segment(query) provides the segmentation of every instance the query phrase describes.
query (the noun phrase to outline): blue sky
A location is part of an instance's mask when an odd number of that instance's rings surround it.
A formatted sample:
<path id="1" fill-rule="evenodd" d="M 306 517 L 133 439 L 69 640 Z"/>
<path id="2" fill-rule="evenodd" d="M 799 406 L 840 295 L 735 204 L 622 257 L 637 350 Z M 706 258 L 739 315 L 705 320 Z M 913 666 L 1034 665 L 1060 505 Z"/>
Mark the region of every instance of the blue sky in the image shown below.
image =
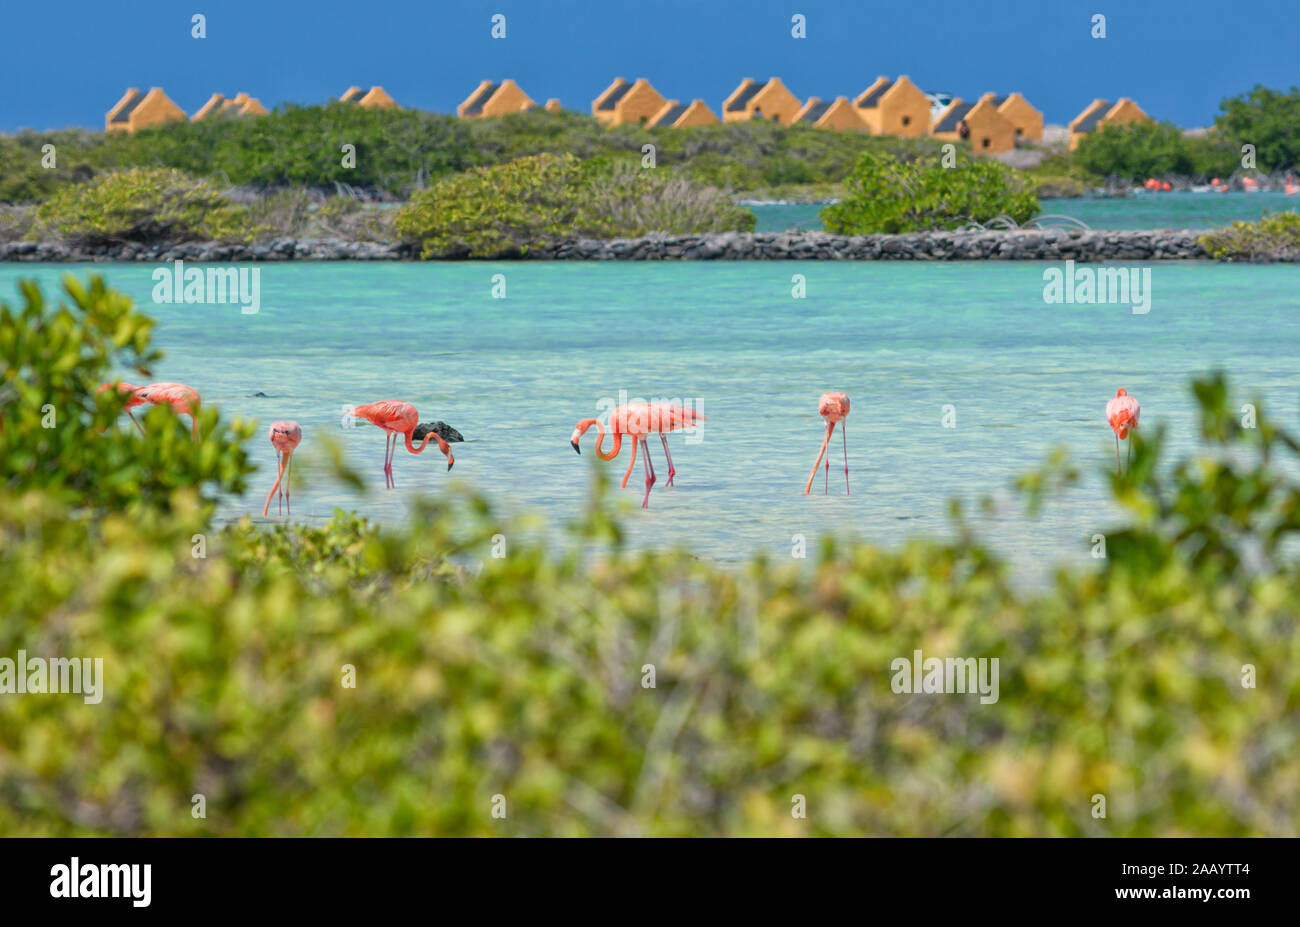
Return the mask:
<path id="1" fill-rule="evenodd" d="M 854 96 L 879 75 L 909 74 L 925 90 L 944 90 L 971 99 L 986 91 L 1022 91 L 1052 122 L 1065 123 L 1095 97 L 1131 96 L 1153 116 L 1187 126 L 1210 124 L 1221 100 L 1260 83 L 1280 89 L 1300 84 L 1300 0 L 1262 0 L 1241 5 L 1201 0 L 913 0 L 608 0 L 401 0 L 284 2 L 280 0 L 65 0 L 58 2 L 5 1 L 0 7 L 5 92 L 0 99 L 0 130 L 103 125 L 104 113 L 128 86 L 160 86 L 189 113 L 214 92 L 248 91 L 267 105 L 317 102 L 336 97 L 350 85 L 381 84 L 403 105 L 450 113 L 480 80 L 513 77 L 539 102 L 557 96 L 566 107 L 589 112 L 591 100 L 615 77 L 648 77 L 667 98 L 703 98 L 715 111 L 741 78 L 779 75 L 798 97 Z M 197 12 L 207 16 L 207 39 L 192 39 L 190 17 Z M 1107 39 L 1091 38 L 1091 17 L 1099 12 L 1107 16 Z M 490 38 L 490 16 L 507 16 L 507 39 Z M 807 16 L 807 39 L 790 37 L 792 14 Z"/>

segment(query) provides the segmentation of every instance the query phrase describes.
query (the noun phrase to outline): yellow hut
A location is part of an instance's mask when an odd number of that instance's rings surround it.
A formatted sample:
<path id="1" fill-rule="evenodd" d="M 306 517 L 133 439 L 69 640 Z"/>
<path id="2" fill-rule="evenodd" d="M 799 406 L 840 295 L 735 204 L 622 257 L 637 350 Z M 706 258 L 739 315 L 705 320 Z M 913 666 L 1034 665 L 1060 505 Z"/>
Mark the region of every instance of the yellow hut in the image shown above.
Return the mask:
<path id="1" fill-rule="evenodd" d="M 823 101 L 816 97 L 809 98 L 794 119 L 793 124 L 809 125 L 818 128 L 846 131 L 857 131 L 866 132 L 868 128 L 856 109 L 845 96 L 841 96 L 830 102 Z"/>
<path id="2" fill-rule="evenodd" d="M 548 112 L 555 113 L 562 112 L 562 107 L 559 98 L 549 98 L 543 108 Z"/>
<path id="3" fill-rule="evenodd" d="M 364 108 L 377 108 L 392 109 L 399 108 L 394 99 L 384 91 L 381 86 L 376 85 L 371 87 L 369 91 L 364 91 L 356 86 L 349 87 L 347 91 L 339 98 L 340 102 L 353 103 Z"/>
<path id="4" fill-rule="evenodd" d="M 723 103 L 723 119 L 727 122 L 761 119 L 769 119 L 787 125 L 797 116 L 802 106 L 801 102 L 785 87 L 779 78 L 773 77 L 761 85 L 749 78 L 745 79 Z"/>
<path id="5" fill-rule="evenodd" d="M 1015 92 L 1008 95 L 994 97 L 994 103 L 998 110 L 1014 127 L 1017 140 L 1040 141 L 1043 133 L 1043 117 L 1041 112 L 1031 105 L 1021 93 Z"/>
<path id="6" fill-rule="evenodd" d="M 536 103 L 510 78 L 499 83 L 483 80 L 476 89 L 457 109 L 457 113 L 460 118 L 478 118 L 495 117 L 528 110 L 536 108 Z"/>
<path id="7" fill-rule="evenodd" d="M 606 125 L 636 124 L 646 122 L 662 110 L 667 102 L 646 79 L 641 78 L 631 83 L 620 77 L 592 102 L 592 113 L 598 121 Z"/>
<path id="8" fill-rule="evenodd" d="M 242 116 L 251 115 L 266 115 L 267 111 L 257 98 L 250 97 L 247 93 L 241 92 L 231 99 L 219 93 L 214 93 L 204 105 L 189 118 L 191 122 L 201 121 L 217 113 L 229 113 Z"/>
<path id="9" fill-rule="evenodd" d="M 987 94 L 975 103 L 967 103 L 956 97 L 932 124 L 930 134 L 936 138 L 958 141 L 963 139 L 961 128 L 964 122 L 969 131 L 967 139 L 974 154 L 981 155 L 995 154 L 1012 150 L 1015 144 L 1015 127 L 998 111 L 992 94 Z"/>
<path id="10" fill-rule="evenodd" d="M 718 118 L 701 99 L 697 99 L 688 104 L 683 104 L 676 100 L 667 101 L 662 109 L 651 117 L 647 125 L 653 127 L 661 127 L 682 128 L 715 125 L 719 124 Z"/>
<path id="11" fill-rule="evenodd" d="M 1074 151 L 1085 135 L 1107 125 L 1119 125 L 1143 122 L 1149 122 L 1150 118 L 1135 102 L 1128 98 L 1122 98 L 1114 104 L 1102 99 L 1096 99 L 1069 124 L 1070 137 L 1069 149 Z"/>
<path id="12" fill-rule="evenodd" d="M 926 134 L 930 123 L 930 101 L 922 91 L 904 75 L 895 80 L 881 76 L 852 102 L 859 116 L 871 133 L 878 135 L 894 135 L 908 137 L 916 137 Z"/>
<path id="13" fill-rule="evenodd" d="M 172 121 L 186 121 L 186 115 L 158 86 L 142 95 L 137 88 L 129 88 L 123 96 L 106 114 L 106 131 L 132 133 L 144 128 Z"/>

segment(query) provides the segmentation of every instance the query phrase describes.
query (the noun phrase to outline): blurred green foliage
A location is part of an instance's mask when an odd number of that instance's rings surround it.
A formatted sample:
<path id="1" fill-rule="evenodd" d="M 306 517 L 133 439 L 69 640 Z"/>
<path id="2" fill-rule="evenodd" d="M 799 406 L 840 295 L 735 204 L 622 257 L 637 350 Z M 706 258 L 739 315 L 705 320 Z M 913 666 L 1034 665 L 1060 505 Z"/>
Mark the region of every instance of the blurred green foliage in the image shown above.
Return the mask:
<path id="1" fill-rule="evenodd" d="M 674 174 L 670 168 L 644 169 L 626 162 L 612 162 L 602 158 L 581 161 L 573 155 L 536 155 L 491 167 L 471 169 L 415 194 L 396 214 L 395 229 L 402 238 L 420 245 L 422 256 L 483 257 L 525 254 L 536 247 L 566 239 L 632 237 L 652 231 L 679 233 L 753 229 L 755 215 L 733 204 L 725 193 Z"/>
<path id="2" fill-rule="evenodd" d="M 169 406 L 141 407 L 135 411 L 148 436 L 143 438 L 122 413 L 126 396 L 113 388 L 100 392 L 99 385 L 132 373 L 142 385 L 160 356 L 150 345 L 153 321 L 136 310 L 128 297 L 106 287 L 102 277 L 94 276 L 87 286 L 70 275 L 65 278 L 66 300 L 53 305 L 32 281 L 22 282 L 20 306 L 0 301 L 0 486 L 9 495 L 38 490 L 45 499 L 79 510 L 139 513 L 147 509 L 169 509 L 175 490 L 194 490 L 201 493 L 184 504 L 207 512 L 220 492 L 241 492 L 252 468 L 240 443 L 251 434 L 251 423 L 221 423 L 214 408 L 199 411 L 200 441 L 195 444 L 188 422 L 181 422 Z"/>
<path id="3" fill-rule="evenodd" d="M 1237 159 L 1241 157 L 1241 146 L 1248 143 L 1255 146 L 1259 166 L 1267 170 L 1300 169 L 1300 87 L 1294 86 L 1287 92 L 1269 89 L 1257 84 L 1250 92 L 1223 101 L 1220 105 L 1221 113 L 1216 119 L 1216 128 L 1234 147 Z"/>
<path id="4" fill-rule="evenodd" d="M 1209 232 L 1199 237 L 1198 241 L 1215 259 L 1237 261 L 1300 260 L 1300 214 L 1293 212 L 1267 214 L 1257 221 L 1236 221 L 1227 227 Z"/>
<path id="5" fill-rule="evenodd" d="M 97 244 L 115 242 L 169 242 L 222 240 L 249 240 L 252 236 L 246 209 L 231 202 L 213 181 L 193 178 L 174 168 L 135 168 L 101 175 L 86 183 L 61 189 L 39 206 L 31 235 L 38 238 L 56 235 L 73 241 Z"/>
<path id="6" fill-rule="evenodd" d="M 963 154 L 952 167 L 944 167 L 941 159 L 925 159 L 907 162 L 872 153 L 864 154 L 847 182 L 845 198 L 820 211 L 825 231 L 842 234 L 898 233 L 959 228 L 973 221 L 984 223 L 1004 215 L 1020 226 L 1040 211 L 1037 198 L 1015 171 L 987 158 L 972 158 Z"/>
<path id="7" fill-rule="evenodd" d="M 1174 175 L 1200 180 L 1231 176 L 1239 165 L 1240 149 L 1220 134 L 1214 133 L 1204 136 L 1187 136 L 1175 125 L 1166 121 L 1105 126 L 1084 136 L 1074 154 L 1075 159 L 1086 170 L 1103 177 L 1115 177 L 1130 181 Z"/>
<path id="8" fill-rule="evenodd" d="M 1300 520 L 1295 441 L 1259 410 L 1256 428 L 1245 427 L 1221 376 L 1195 382 L 1203 442 L 1193 458 L 1165 465 L 1160 427 L 1143 428 L 1128 475 L 1111 481 L 1128 521 L 1106 535 L 1107 555 L 1092 572 L 1059 571 L 1046 590 L 1026 592 L 960 520 L 952 543 L 913 541 L 893 550 L 824 541 L 815 560 L 719 565 L 688 554 L 629 551 L 598 489 L 569 546 L 534 542 L 476 497 L 454 495 L 419 508 L 407 530 L 379 530 L 343 512 L 326 526 L 211 526 L 192 459 L 217 452 L 217 420 L 205 417 L 202 449 L 166 437 L 184 429 L 156 412 L 148 430 L 190 485 L 103 497 L 104 485 L 157 485 L 147 449 L 125 428 L 94 438 L 93 424 L 112 424 L 112 400 L 93 391 L 105 359 L 149 359 L 148 324 L 95 282 L 84 301 L 104 307 L 51 325 L 42 310 L 21 353 L 6 349 L 1 410 L 6 456 L 23 452 L 43 476 L 6 471 L 0 500 L 0 653 L 103 658 L 106 694 L 97 706 L 67 695 L 0 695 L 0 833 L 224 835 L 716 835 L 1296 835 L 1300 830 L 1300 587 L 1294 543 Z M 919 648 L 929 655 L 1000 659 L 1000 698 L 895 695 L 889 664 Z M 53 446 L 27 407 L 51 394 L 81 412 L 76 436 Z M 1023 483 L 1031 502 L 1067 491 L 1078 474 L 1060 454 Z M 133 450 L 112 479 L 73 480 L 69 472 L 99 465 L 85 447 L 98 439 Z M 793 796 L 806 797 L 807 818 L 791 816 Z M 495 534 L 508 540 L 504 557 L 490 554 Z M 1107 797 L 1106 818 L 1092 816 L 1097 794 Z M 194 795 L 205 797 L 206 818 L 192 815 Z M 506 818 L 493 818 L 495 795 L 505 797 Z M 1242 687 L 1244 665 L 1254 667 L 1255 687 Z M 195 556 L 195 534 L 207 537 L 205 556 Z"/>

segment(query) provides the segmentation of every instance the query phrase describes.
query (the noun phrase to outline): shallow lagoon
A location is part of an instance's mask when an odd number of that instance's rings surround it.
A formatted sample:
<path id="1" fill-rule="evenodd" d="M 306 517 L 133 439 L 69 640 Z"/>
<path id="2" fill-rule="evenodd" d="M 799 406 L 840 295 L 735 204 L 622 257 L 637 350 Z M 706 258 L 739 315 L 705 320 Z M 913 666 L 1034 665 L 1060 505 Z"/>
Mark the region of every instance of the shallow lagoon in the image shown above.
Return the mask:
<path id="1" fill-rule="evenodd" d="M 1259 394 L 1283 423 L 1297 423 L 1300 378 L 1300 266 L 1151 265 L 1153 306 L 1145 316 L 1114 305 L 1045 305 L 1041 263 L 652 263 L 262 264 L 260 313 L 245 316 L 229 305 L 153 305 L 151 265 L 0 265 L 0 295 L 12 301 L 18 277 L 36 276 L 51 288 L 64 272 L 100 271 L 159 320 L 155 341 L 167 354 L 154 379 L 187 382 L 225 413 L 260 419 L 252 453 L 269 472 L 275 459 L 264 430 L 275 418 L 297 419 L 306 435 L 296 463 L 307 484 L 294 492 L 294 517 L 323 522 L 337 505 L 390 523 L 405 519 L 413 495 L 439 493 L 454 479 L 473 484 L 513 513 L 538 512 L 558 524 L 579 511 L 587 495 L 593 443 L 578 458 L 567 443 L 575 421 L 598 413 L 601 399 L 671 396 L 696 400 L 709 420 L 696 444 L 672 437 L 678 487 L 655 487 L 649 512 L 638 511 L 640 466 L 625 492 L 629 539 L 640 546 L 686 545 L 702 556 L 738 561 L 758 548 L 788 557 L 793 536 L 834 532 L 892 544 L 913 533 L 945 534 L 947 499 L 1002 492 L 1056 444 L 1066 444 L 1084 473 L 1084 484 L 1038 521 L 1025 521 L 1013 509 L 973 519 L 991 543 L 1033 573 L 1062 558 L 1087 560 L 1088 538 L 1113 520 L 1103 483 L 1115 449 L 1102 412 L 1120 385 L 1142 401 L 1144 429 L 1167 423 L 1172 452 L 1188 451 L 1196 441 L 1189 377 L 1222 365 L 1243 400 Z M 435 451 L 395 458 L 396 492 L 375 488 L 365 497 L 329 481 L 311 451 L 313 436 L 328 430 L 374 487 L 382 487 L 383 436 L 372 427 L 341 428 L 343 407 L 384 398 L 409 399 L 425 419 L 442 418 L 466 434 L 451 475 Z M 848 428 L 852 496 L 844 497 L 839 438 L 833 445 L 830 497 L 800 495 L 823 431 L 816 400 L 827 389 L 846 390 L 853 402 Z M 271 478 L 259 473 L 247 498 L 222 505 L 223 520 L 258 512 Z M 492 299 L 492 277 L 505 274 L 507 299 Z M 791 298 L 794 274 L 806 276 L 807 299 Z M 941 427 L 944 405 L 953 406 L 956 428 Z M 603 464 L 617 481 L 628 458 Z M 656 443 L 655 470 L 666 476 Z"/>

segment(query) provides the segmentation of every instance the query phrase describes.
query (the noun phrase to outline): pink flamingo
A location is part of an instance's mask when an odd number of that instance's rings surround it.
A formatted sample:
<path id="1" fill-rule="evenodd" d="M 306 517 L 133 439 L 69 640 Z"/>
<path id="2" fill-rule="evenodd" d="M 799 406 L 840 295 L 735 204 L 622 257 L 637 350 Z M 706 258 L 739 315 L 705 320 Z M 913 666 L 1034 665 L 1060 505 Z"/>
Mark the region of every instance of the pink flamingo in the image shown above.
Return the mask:
<path id="1" fill-rule="evenodd" d="M 197 416 L 200 406 L 200 396 L 194 389 L 183 384 L 164 382 L 138 386 L 123 382 L 112 384 L 104 384 L 99 387 L 100 392 L 114 387 L 120 392 L 132 394 L 125 404 L 125 409 L 143 436 L 144 430 L 130 410 L 135 407 L 147 403 L 155 405 L 162 404 L 170 405 L 178 414 L 185 414 L 191 416 L 193 437 L 196 443 L 199 439 L 197 423 Z"/>
<path id="2" fill-rule="evenodd" d="M 826 472 L 824 493 L 828 493 L 829 473 L 830 462 L 827 447 L 836 423 L 841 423 L 841 431 L 844 444 L 844 468 L 846 483 L 846 496 L 849 492 L 846 426 L 845 421 L 850 410 L 850 400 L 844 392 L 826 392 L 819 399 L 819 413 L 826 422 L 826 432 L 817 457 L 806 485 L 804 495 L 809 494 L 816 473 L 824 456 L 826 460 Z"/>
<path id="3" fill-rule="evenodd" d="M 404 436 L 407 450 L 413 454 L 421 453 L 431 439 L 435 440 L 440 450 L 448 458 L 447 470 L 451 469 L 455 462 L 448 443 L 436 430 L 428 430 L 418 447 L 412 444 L 412 432 L 420 425 L 417 409 L 410 403 L 398 400 L 386 400 L 354 407 L 351 413 L 353 417 L 366 419 L 387 432 L 384 470 L 387 488 L 395 488 L 392 470 L 392 461 L 398 444 L 397 435 Z"/>
<path id="4" fill-rule="evenodd" d="M 1300 185 L 1297 184 L 1293 175 L 1287 174 L 1284 189 L 1285 195 L 1295 195 L 1300 194 Z"/>
<path id="5" fill-rule="evenodd" d="M 267 516 L 270 498 L 280 490 L 282 481 L 291 468 L 292 453 L 301 442 L 302 434 L 301 427 L 296 421 L 275 421 L 270 427 L 269 438 L 277 454 L 278 466 L 278 475 L 267 497 L 262 515 Z M 281 512 L 287 508 L 291 515 L 290 490 L 290 480 L 285 480 L 279 501 Z"/>
<path id="6" fill-rule="evenodd" d="M 708 419 L 694 409 L 687 409 L 680 405 L 661 401 L 649 402 L 637 401 L 616 407 L 610 414 L 612 445 L 608 452 L 602 450 L 605 434 L 604 428 L 596 418 L 580 419 L 572 433 L 570 443 L 576 452 L 581 453 L 579 441 L 588 429 L 594 425 L 598 433 L 596 448 L 597 456 L 603 460 L 612 460 L 619 455 L 624 435 L 630 436 L 633 442 L 631 458 L 620 486 L 625 489 L 636 462 L 638 445 L 642 452 L 646 474 L 642 508 L 647 510 L 650 492 L 657 479 L 650 457 L 648 442 L 650 433 L 659 433 L 669 467 L 668 486 L 674 486 L 675 470 L 667 444 L 666 432 L 691 426 Z"/>
<path id="7" fill-rule="evenodd" d="M 101 393 L 114 388 L 120 393 L 130 395 L 123 407 L 141 434 L 144 435 L 143 427 L 131 411 L 134 407 L 144 404 L 145 400 L 137 396 L 137 390 L 141 388 L 126 382 L 119 381 L 115 383 L 108 383 L 100 385 L 97 391 Z"/>
<path id="8" fill-rule="evenodd" d="M 1106 416 L 1108 423 L 1115 433 L 1116 445 L 1117 473 L 1122 472 L 1120 466 L 1119 443 L 1121 439 L 1126 439 L 1130 431 L 1137 429 L 1140 415 L 1140 406 L 1135 397 L 1130 396 L 1124 388 L 1119 388 L 1115 397 L 1109 400 L 1106 406 Z M 1128 457 L 1131 465 L 1131 444 L 1129 444 Z"/>

